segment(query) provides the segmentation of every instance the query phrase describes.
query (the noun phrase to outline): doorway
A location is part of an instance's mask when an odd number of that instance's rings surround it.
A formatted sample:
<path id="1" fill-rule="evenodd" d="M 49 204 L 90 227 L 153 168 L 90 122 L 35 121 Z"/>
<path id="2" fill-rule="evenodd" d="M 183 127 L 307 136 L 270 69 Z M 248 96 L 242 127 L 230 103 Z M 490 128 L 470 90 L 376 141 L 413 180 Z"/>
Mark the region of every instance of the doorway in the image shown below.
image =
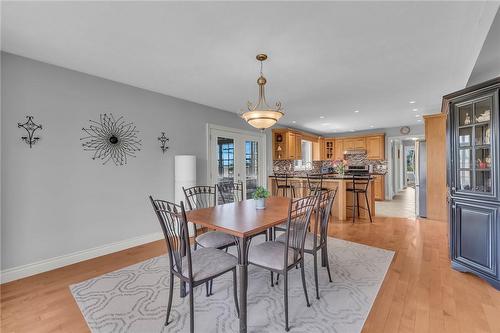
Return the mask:
<path id="1" fill-rule="evenodd" d="M 376 202 L 377 215 L 391 217 L 416 218 L 416 204 L 415 183 L 416 177 L 415 159 L 416 155 L 415 146 L 416 141 L 424 138 L 423 134 L 414 136 L 405 136 L 389 137 L 387 142 L 388 146 L 388 173 L 386 176 L 387 181 L 386 188 L 386 201 Z"/>
<path id="2" fill-rule="evenodd" d="M 258 186 L 262 186 L 264 179 L 264 173 L 266 169 L 265 135 L 257 133 L 222 127 L 208 124 L 208 136 L 208 179 L 210 184 L 218 184 L 225 183 L 242 182 L 243 186 L 243 191 L 245 199 L 250 199 Z"/>

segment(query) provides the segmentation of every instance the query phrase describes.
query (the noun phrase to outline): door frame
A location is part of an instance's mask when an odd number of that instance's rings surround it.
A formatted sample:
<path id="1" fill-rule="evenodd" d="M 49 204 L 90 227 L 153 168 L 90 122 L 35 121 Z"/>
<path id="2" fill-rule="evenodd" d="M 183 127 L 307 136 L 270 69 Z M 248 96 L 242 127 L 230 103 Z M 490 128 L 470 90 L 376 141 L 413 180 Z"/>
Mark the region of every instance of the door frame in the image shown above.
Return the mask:
<path id="1" fill-rule="evenodd" d="M 258 186 L 265 186 L 266 182 L 267 164 L 266 140 L 267 140 L 266 134 L 262 132 L 252 131 L 245 130 L 223 126 L 207 123 L 206 130 L 206 153 L 207 161 L 206 159 L 207 171 L 207 182 L 211 182 L 215 184 L 212 179 L 212 159 L 213 155 L 212 148 L 211 139 L 210 135 L 212 130 L 217 130 L 229 132 L 234 133 L 234 135 L 239 137 L 250 136 L 257 138 L 260 146 L 259 151 L 260 155 L 263 157 L 259 159 L 259 173 L 258 177 L 259 179 Z"/>

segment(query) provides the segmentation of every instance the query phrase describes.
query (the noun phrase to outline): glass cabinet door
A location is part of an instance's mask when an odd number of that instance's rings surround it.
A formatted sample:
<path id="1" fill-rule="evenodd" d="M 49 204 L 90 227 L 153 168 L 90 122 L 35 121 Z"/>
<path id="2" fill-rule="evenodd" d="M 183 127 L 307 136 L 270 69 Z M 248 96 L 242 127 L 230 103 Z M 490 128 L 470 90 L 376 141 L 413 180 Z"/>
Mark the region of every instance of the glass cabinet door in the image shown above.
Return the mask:
<path id="1" fill-rule="evenodd" d="M 491 145 L 492 139 L 492 119 L 494 102 L 492 95 L 484 98 L 475 100 L 468 103 L 467 102 L 455 107 L 457 128 L 456 132 L 456 175 L 457 191 L 461 191 L 470 192 L 478 194 L 490 195 L 493 193 L 492 184 L 492 149 Z"/>

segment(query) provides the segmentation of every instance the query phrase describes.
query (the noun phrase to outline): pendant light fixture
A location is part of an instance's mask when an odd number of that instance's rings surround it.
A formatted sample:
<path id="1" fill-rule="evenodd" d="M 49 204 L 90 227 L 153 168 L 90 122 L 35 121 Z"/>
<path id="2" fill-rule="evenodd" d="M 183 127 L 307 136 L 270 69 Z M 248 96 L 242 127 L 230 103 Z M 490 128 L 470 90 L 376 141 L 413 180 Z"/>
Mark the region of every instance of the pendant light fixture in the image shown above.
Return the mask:
<path id="1" fill-rule="evenodd" d="M 258 54 L 256 58 L 260 63 L 260 75 L 257 81 L 259 88 L 259 93 L 258 100 L 255 106 L 250 102 L 247 102 L 248 111 L 243 112 L 241 116 L 247 123 L 256 128 L 263 130 L 272 126 L 285 114 L 282 110 L 281 102 L 277 102 L 274 108 L 272 108 L 267 104 L 265 96 L 265 85 L 267 81 L 262 72 L 263 63 L 267 58 L 267 54 Z"/>

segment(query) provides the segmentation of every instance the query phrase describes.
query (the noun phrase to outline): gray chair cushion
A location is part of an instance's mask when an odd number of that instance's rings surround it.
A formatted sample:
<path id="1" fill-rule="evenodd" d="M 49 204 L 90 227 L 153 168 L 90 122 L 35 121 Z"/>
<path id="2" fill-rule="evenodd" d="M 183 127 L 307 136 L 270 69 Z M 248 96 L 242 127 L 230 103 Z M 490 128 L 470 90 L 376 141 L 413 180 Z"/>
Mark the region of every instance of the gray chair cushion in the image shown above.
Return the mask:
<path id="1" fill-rule="evenodd" d="M 281 242 L 268 241 L 257 245 L 250 247 L 248 258 L 250 263 L 278 270 L 284 270 L 284 260 L 285 244 Z M 289 249 L 288 254 L 288 266 L 294 264 L 294 251 L 291 249 Z"/>
<path id="2" fill-rule="evenodd" d="M 208 231 L 196 237 L 196 242 L 201 246 L 207 248 L 207 247 L 214 248 L 219 248 L 227 246 L 236 242 L 233 236 L 221 232 L 215 231 Z"/>
<path id="3" fill-rule="evenodd" d="M 307 250 L 313 250 L 314 248 L 314 233 L 308 232 L 306 235 L 304 246 L 304 249 Z M 286 233 L 284 233 L 282 234 L 276 238 L 276 241 L 279 242 L 285 243 L 286 241 Z M 315 245 L 319 245 L 320 241 L 320 238 L 318 234 L 317 239 L 317 244 Z"/>
<path id="4" fill-rule="evenodd" d="M 203 280 L 228 270 L 236 266 L 237 262 L 237 258 L 221 250 L 213 248 L 199 248 L 195 251 L 191 251 L 191 256 L 193 275 L 193 279 L 196 281 Z M 182 274 L 187 277 L 189 277 L 187 257 L 184 257 L 182 261 Z"/>

